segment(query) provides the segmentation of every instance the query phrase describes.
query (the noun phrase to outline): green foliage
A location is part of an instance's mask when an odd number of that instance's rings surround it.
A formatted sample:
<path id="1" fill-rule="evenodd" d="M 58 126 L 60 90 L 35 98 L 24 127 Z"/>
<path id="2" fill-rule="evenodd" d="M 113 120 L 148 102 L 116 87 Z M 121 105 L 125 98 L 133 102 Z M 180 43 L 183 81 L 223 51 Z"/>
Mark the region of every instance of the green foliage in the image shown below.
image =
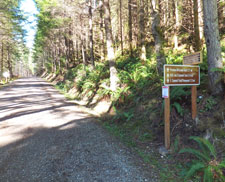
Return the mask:
<path id="1" fill-rule="evenodd" d="M 193 155 L 196 159 L 192 160 L 191 164 L 185 174 L 185 178 L 186 180 L 192 178 L 196 176 L 200 176 L 202 178 L 203 182 L 221 182 L 225 180 L 224 173 L 223 175 L 223 171 L 225 168 L 225 160 L 221 161 L 217 160 L 216 152 L 214 147 L 208 140 L 198 137 L 190 137 L 190 139 L 191 139 L 198 143 L 199 147 L 199 150 L 198 150 L 191 148 L 187 148 L 183 149 L 178 153 L 189 153 Z"/>
<path id="2" fill-rule="evenodd" d="M 183 116 L 184 112 L 184 110 L 180 104 L 181 103 L 175 102 L 172 104 L 171 103 L 171 107 L 174 107 L 178 113 L 182 116 Z"/>
<path id="3" fill-rule="evenodd" d="M 173 150 L 176 154 L 177 153 L 179 149 L 180 139 L 179 135 L 177 135 L 174 142 L 173 146 Z"/>
<path id="4" fill-rule="evenodd" d="M 139 90 L 141 90 L 145 88 L 150 85 L 157 76 L 155 64 L 154 65 L 153 60 L 149 60 L 149 59 L 144 63 L 142 63 L 140 59 L 136 58 L 132 58 L 120 57 L 117 60 L 117 64 L 120 80 L 122 80 L 122 84 L 126 84 L 129 85 L 130 89 Z"/>
<path id="5" fill-rule="evenodd" d="M 166 62 L 168 64 L 182 64 L 183 60 L 183 58 L 184 54 L 176 54 L 171 50 L 167 53 Z"/>
<path id="6" fill-rule="evenodd" d="M 170 94 L 170 99 L 173 100 L 181 100 L 184 98 L 182 97 L 189 96 L 191 92 L 187 90 L 189 89 L 187 88 L 191 88 L 189 87 L 184 86 L 180 86 L 178 87 L 172 87 Z"/>
<path id="7" fill-rule="evenodd" d="M 171 104 L 172 102 L 171 106 L 172 108 L 174 107 L 178 113 L 182 116 L 183 116 L 184 112 L 184 110 L 181 105 L 180 103 L 185 97 L 190 95 L 190 93 L 192 92 L 188 91 L 187 87 L 183 86 L 178 86 L 180 87 L 173 87 L 171 90 L 170 94 Z"/>
<path id="8" fill-rule="evenodd" d="M 118 110 L 114 107 L 114 109 L 116 112 L 116 114 L 113 119 L 115 121 L 129 121 L 134 117 L 134 113 L 133 110 L 128 111 L 126 112 L 122 112 Z"/>
<path id="9" fill-rule="evenodd" d="M 190 87 L 183 86 L 179 86 L 177 87 L 172 87 L 171 91 L 170 92 L 171 108 L 175 108 L 178 114 L 180 114 L 182 117 L 184 113 L 184 110 L 181 105 L 181 101 L 183 101 L 183 99 L 191 94 L 191 93 L 188 88 Z M 162 107 L 163 109 L 164 107 L 164 101 Z"/>
<path id="10" fill-rule="evenodd" d="M 222 68 L 213 68 L 212 71 L 216 71 L 220 72 L 225 73 L 225 66 Z"/>
<path id="11" fill-rule="evenodd" d="M 148 140 L 152 141 L 153 137 L 154 138 L 152 133 L 148 132 L 145 133 L 139 137 L 139 140 L 145 142 L 146 141 L 150 141 Z"/>
<path id="12" fill-rule="evenodd" d="M 125 129 L 119 126 L 114 123 L 108 122 L 104 122 L 104 126 L 109 132 L 118 137 L 128 146 L 131 147 L 135 147 L 136 145 L 136 144 L 129 135 L 128 136 L 125 130 L 123 130 Z"/>
<path id="13" fill-rule="evenodd" d="M 205 104 L 204 109 L 205 111 L 209 111 L 213 109 L 213 108 L 216 104 L 216 102 L 212 96 L 210 96 L 207 100 Z"/>

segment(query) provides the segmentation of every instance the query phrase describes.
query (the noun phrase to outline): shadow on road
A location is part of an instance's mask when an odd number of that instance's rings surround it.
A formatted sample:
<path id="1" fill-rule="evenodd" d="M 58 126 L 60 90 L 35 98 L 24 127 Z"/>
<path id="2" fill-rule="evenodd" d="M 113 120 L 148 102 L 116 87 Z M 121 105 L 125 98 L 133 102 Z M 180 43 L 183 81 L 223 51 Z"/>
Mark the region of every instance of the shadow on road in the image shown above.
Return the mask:
<path id="1" fill-rule="evenodd" d="M 67 102 L 64 97 L 57 92 L 52 86 L 40 79 L 21 79 L 0 90 L 0 181 L 5 182 L 73 182 L 118 182 L 122 181 L 131 182 L 137 182 L 152 181 L 151 177 L 147 177 L 146 171 L 140 166 L 136 166 L 136 157 L 127 150 L 94 122 L 94 118 L 87 114 L 79 107 Z"/>

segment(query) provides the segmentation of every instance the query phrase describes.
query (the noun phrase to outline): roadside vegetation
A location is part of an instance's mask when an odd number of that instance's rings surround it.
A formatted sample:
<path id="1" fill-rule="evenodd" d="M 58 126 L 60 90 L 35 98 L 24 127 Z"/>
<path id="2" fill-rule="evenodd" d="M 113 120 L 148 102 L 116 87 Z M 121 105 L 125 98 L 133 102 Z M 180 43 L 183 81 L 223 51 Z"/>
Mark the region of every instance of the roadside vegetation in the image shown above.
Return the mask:
<path id="1" fill-rule="evenodd" d="M 225 137 L 224 126 L 224 109 L 225 107 L 223 95 L 213 96 L 208 93 L 207 71 L 207 59 L 206 52 L 204 52 L 203 62 L 200 66 L 201 70 L 201 84 L 198 88 L 198 96 L 197 100 L 198 110 L 198 118 L 195 122 L 191 117 L 191 86 L 172 87 L 170 94 L 171 104 L 171 137 L 172 143 L 169 154 L 163 156 L 159 148 L 164 145 L 164 122 L 163 107 L 164 105 L 161 93 L 161 88 L 163 85 L 163 77 L 158 75 L 156 67 L 154 54 L 143 63 L 140 59 L 131 58 L 124 56 L 119 56 L 116 60 L 118 73 L 120 81 L 120 87 L 116 92 L 112 92 L 109 87 L 109 72 L 107 68 L 107 63 L 97 63 L 94 71 L 91 66 L 78 65 L 76 68 L 69 70 L 65 76 L 60 76 L 52 79 L 50 74 L 49 80 L 54 82 L 57 89 L 66 95 L 68 99 L 80 101 L 87 107 L 94 109 L 97 105 L 103 101 L 108 101 L 110 105 L 108 112 L 102 114 L 98 119 L 107 130 L 118 138 L 139 155 L 140 155 L 147 164 L 158 171 L 161 181 L 184 181 L 185 177 L 190 175 L 188 169 L 195 160 L 191 155 L 184 154 L 180 155 L 179 151 L 186 147 L 195 148 L 195 143 L 188 138 L 191 136 L 198 136 L 205 137 L 211 141 L 214 145 L 215 149 L 218 153 L 218 161 L 224 160 L 224 141 Z M 170 50 L 166 59 L 169 64 L 182 64 L 182 61 L 184 53 L 175 53 Z M 194 178 L 198 181 L 202 173 L 196 169 Z M 220 170 L 224 173 L 224 168 Z M 113 101 L 110 97 L 113 96 Z M 222 47 L 223 51 L 225 47 Z"/>
<path id="2" fill-rule="evenodd" d="M 36 73 L 50 81 L 68 98 L 97 112 L 99 122 L 111 133 L 120 139 L 124 144 L 143 158 L 144 163 L 157 173 L 160 181 L 170 182 L 181 181 L 223 181 L 224 169 L 224 162 L 225 134 L 224 130 L 225 124 L 224 82 L 223 84 L 225 52 L 224 29 L 222 25 L 224 18 L 219 12 L 219 19 L 218 31 L 211 32 L 207 29 L 203 38 L 203 26 L 199 24 L 203 19 L 203 11 L 206 19 L 205 26 L 211 26 L 207 21 L 217 16 L 211 8 L 215 7 L 215 1 L 212 7 L 208 1 L 204 1 L 204 6 L 198 6 L 194 0 L 192 5 L 190 1 L 176 2 L 164 1 L 159 5 L 157 0 L 148 2 L 143 0 L 137 1 L 131 0 L 118 2 L 105 0 L 94 3 L 79 1 L 72 3 L 68 2 L 54 1 L 49 2 L 36 0 L 40 12 L 34 52 L 34 59 L 36 63 Z M 198 95 L 197 99 L 198 115 L 197 120 L 192 120 L 191 113 L 191 88 L 187 86 L 171 87 L 170 95 L 171 105 L 171 146 L 169 151 L 165 151 L 162 147 L 164 143 L 164 102 L 162 98 L 161 89 L 163 85 L 163 64 L 182 64 L 184 56 L 198 51 L 202 51 L 203 61 L 200 65 L 201 73 L 200 78 L 202 83 L 198 87 Z M 188 138 L 192 136 L 198 136 L 198 139 L 194 138 L 200 146 L 206 144 L 213 152 L 212 156 L 202 157 L 208 160 L 202 161 L 198 157 L 199 152 L 195 152 L 193 156 L 183 151 L 193 152 L 198 145 Z M 211 54 L 218 55 L 219 64 L 217 64 Z M 223 2 L 217 3 L 219 11 L 224 7 Z M 215 45 L 205 44 L 205 39 L 209 42 L 219 42 Z M 194 17 L 189 13 L 194 11 Z M 214 150 L 217 154 L 215 160 Z M 196 161 L 197 157 L 201 162 Z M 80 11 L 82 9 L 89 11 Z M 65 9 L 64 13 L 60 12 Z"/>
<path id="3" fill-rule="evenodd" d="M 197 0 L 172 1 L 166 0 L 128 0 L 124 1 L 102 0 L 88 1 L 78 0 L 73 1 L 65 0 L 35 0 L 39 12 L 37 30 L 33 52 L 33 62 L 35 66 L 35 74 L 53 83 L 58 90 L 65 94 L 67 98 L 98 112 L 98 121 L 111 133 L 120 139 L 132 150 L 142 157 L 145 164 L 157 173 L 160 180 L 165 182 L 190 181 L 219 182 L 224 180 L 225 138 L 225 112 L 224 89 L 225 57 L 224 1 L 208 0 L 201 1 Z M 200 65 L 200 77 L 201 83 L 198 87 L 197 105 L 198 115 L 194 121 L 191 116 L 191 87 L 186 86 L 172 87 L 170 91 L 171 109 L 171 146 L 168 152 L 163 149 L 164 143 L 164 102 L 162 98 L 163 74 L 163 64 L 182 64 L 183 56 L 199 51 L 203 53 L 203 61 Z M 2 57 L 2 63 L 6 63 L 6 53 Z M 1 45 L 6 52 L 4 41 Z"/>

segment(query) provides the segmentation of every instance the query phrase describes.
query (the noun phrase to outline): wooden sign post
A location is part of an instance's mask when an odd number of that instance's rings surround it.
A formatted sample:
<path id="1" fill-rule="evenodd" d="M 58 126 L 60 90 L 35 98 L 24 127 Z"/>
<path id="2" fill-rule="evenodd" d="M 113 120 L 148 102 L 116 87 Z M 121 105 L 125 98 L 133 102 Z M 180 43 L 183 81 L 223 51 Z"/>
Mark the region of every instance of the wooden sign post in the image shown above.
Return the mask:
<path id="1" fill-rule="evenodd" d="M 197 116 L 197 86 L 192 86 L 191 91 L 192 105 L 192 119 L 195 120 Z"/>
<path id="2" fill-rule="evenodd" d="M 202 52 L 196 52 L 196 53 L 189 55 L 183 57 L 183 64 L 186 65 L 194 65 L 202 63 Z M 197 116 L 197 86 L 192 86 L 191 90 L 192 106 L 192 119 L 195 120 Z"/>
<path id="3" fill-rule="evenodd" d="M 170 97 L 169 86 L 163 86 L 162 91 L 162 95 L 165 100 L 164 111 L 165 124 L 164 129 L 165 145 L 166 149 L 169 149 L 170 147 Z"/>
<path id="4" fill-rule="evenodd" d="M 165 127 L 164 131 L 165 135 L 165 145 L 166 149 L 170 149 L 170 101 L 169 86 L 175 86 L 188 85 L 192 86 L 193 97 L 192 98 L 192 103 L 196 103 L 197 93 L 197 88 L 196 86 L 200 84 L 200 70 L 199 66 L 179 65 L 164 65 L 164 85 L 166 85 L 162 87 L 162 96 L 165 100 L 164 111 Z M 196 105 L 192 105 L 192 109 L 195 111 L 192 111 L 192 117 L 196 117 L 197 112 L 196 108 L 195 110 Z"/>
<path id="5" fill-rule="evenodd" d="M 164 131 L 165 135 L 165 145 L 166 149 L 170 149 L 170 101 L 169 90 L 169 86 L 177 86 L 188 85 L 192 86 L 192 115 L 192 119 L 196 119 L 197 115 L 197 85 L 200 85 L 200 67 L 198 66 L 194 66 L 192 65 L 199 64 L 202 62 L 202 53 L 200 52 L 196 52 L 196 53 L 189 55 L 183 57 L 183 65 L 164 65 L 164 85 L 166 85 L 162 87 L 162 96 L 165 100 L 164 111 L 165 127 Z"/>

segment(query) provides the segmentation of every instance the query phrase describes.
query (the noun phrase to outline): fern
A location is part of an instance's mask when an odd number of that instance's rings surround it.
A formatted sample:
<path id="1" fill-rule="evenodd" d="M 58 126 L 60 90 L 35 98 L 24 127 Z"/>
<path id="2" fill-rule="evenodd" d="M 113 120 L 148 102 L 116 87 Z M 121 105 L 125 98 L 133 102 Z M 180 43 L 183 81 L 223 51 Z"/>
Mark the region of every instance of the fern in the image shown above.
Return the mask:
<path id="1" fill-rule="evenodd" d="M 225 159 L 217 166 L 220 168 L 225 168 Z"/>
<path id="2" fill-rule="evenodd" d="M 200 147 L 202 152 L 209 157 L 210 157 L 210 154 L 213 155 L 214 158 L 216 158 L 216 152 L 214 146 L 207 140 L 203 138 L 197 137 L 191 137 L 189 138 L 195 141 L 199 144 Z"/>
<path id="3" fill-rule="evenodd" d="M 171 103 L 174 103 L 172 104 L 171 104 L 171 108 L 175 108 L 178 113 L 179 113 L 182 117 L 184 113 L 184 110 L 179 102 L 181 101 L 184 96 L 186 96 L 190 95 L 191 92 L 190 91 L 186 91 L 185 88 L 187 87 L 181 86 L 179 87 L 173 87 L 171 90 L 170 95 Z M 163 109 L 164 107 L 164 101 L 162 107 Z"/>
<path id="4" fill-rule="evenodd" d="M 184 112 L 184 111 L 180 104 L 176 102 L 174 102 L 171 106 L 171 107 L 175 107 L 178 113 L 182 116 L 183 116 Z"/>
<path id="5" fill-rule="evenodd" d="M 190 148 L 184 148 L 186 149 L 182 149 L 179 153 L 191 153 L 192 154 L 200 160 L 204 162 L 210 160 L 210 158 L 202 153 L 203 152 Z"/>
<path id="6" fill-rule="evenodd" d="M 178 86 L 180 87 L 173 87 L 171 90 L 170 96 L 171 100 L 181 100 L 183 96 L 187 96 L 190 95 L 191 92 L 190 91 L 186 91 L 185 88 L 187 87 L 183 86 Z"/>
<path id="7" fill-rule="evenodd" d="M 195 164 L 191 166 L 191 167 L 187 173 L 185 177 L 185 179 L 187 179 L 191 177 L 200 170 L 205 167 L 204 163 L 201 163 L 199 162 Z"/>
<path id="8" fill-rule="evenodd" d="M 204 171 L 203 182 L 213 182 L 213 177 L 212 168 L 213 167 L 209 166 L 205 168 Z"/>
<path id="9" fill-rule="evenodd" d="M 217 161 L 216 156 L 216 151 L 213 145 L 207 140 L 203 138 L 197 137 L 190 137 L 190 139 L 191 139 L 198 143 L 200 150 L 189 148 L 182 149 L 179 153 L 189 153 L 195 156 L 198 160 L 193 161 L 192 165 L 188 171 L 185 176 L 185 180 L 195 176 L 195 175 L 200 173 L 197 172 L 202 172 L 203 174 L 202 178 L 203 182 L 214 182 L 214 180 L 217 182 L 221 182 L 225 181 L 225 178 L 222 170 L 225 169 L 225 160 L 222 160 L 222 162 Z"/>

